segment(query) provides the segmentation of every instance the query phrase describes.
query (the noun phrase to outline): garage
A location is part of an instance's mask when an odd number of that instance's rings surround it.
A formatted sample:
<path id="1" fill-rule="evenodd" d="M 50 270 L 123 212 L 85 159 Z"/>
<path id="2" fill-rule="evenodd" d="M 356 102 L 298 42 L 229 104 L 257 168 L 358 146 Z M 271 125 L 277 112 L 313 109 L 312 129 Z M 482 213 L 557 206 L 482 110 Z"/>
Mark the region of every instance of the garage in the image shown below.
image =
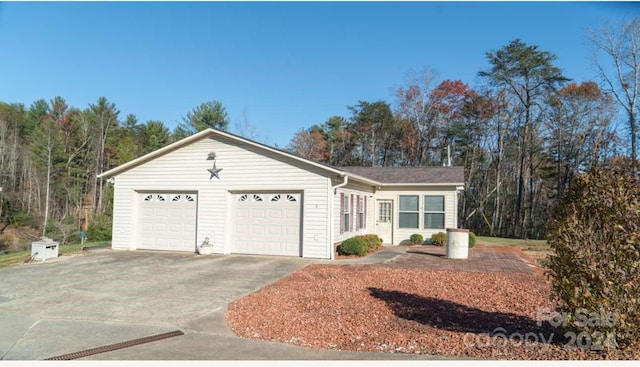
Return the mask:
<path id="1" fill-rule="evenodd" d="M 139 193 L 140 213 L 140 234 L 139 249 L 195 252 L 196 246 L 196 227 L 197 193 L 180 193 L 154 192 L 152 193 Z"/>
<path id="2" fill-rule="evenodd" d="M 301 210 L 302 194 L 293 192 L 271 193 L 248 192 L 232 194 L 232 226 L 233 230 L 232 243 L 232 252 L 246 254 L 301 256 Z"/>

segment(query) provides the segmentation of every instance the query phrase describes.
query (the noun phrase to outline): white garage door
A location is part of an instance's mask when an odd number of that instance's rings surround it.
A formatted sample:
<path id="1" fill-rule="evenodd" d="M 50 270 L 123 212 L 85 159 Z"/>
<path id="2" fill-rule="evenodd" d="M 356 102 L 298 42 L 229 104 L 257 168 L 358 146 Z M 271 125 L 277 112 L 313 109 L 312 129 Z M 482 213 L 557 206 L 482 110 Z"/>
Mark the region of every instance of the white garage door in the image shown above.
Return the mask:
<path id="1" fill-rule="evenodd" d="M 233 224 L 234 234 L 232 238 L 233 248 L 232 253 L 300 256 L 301 212 L 301 203 L 302 195 L 298 193 L 239 193 L 233 195 Z"/>
<path id="2" fill-rule="evenodd" d="M 194 252 L 196 247 L 196 214 L 197 196 L 194 192 L 189 194 L 181 193 L 163 193 L 146 193 L 140 194 L 140 241 L 138 245 L 139 249 L 182 251 Z"/>

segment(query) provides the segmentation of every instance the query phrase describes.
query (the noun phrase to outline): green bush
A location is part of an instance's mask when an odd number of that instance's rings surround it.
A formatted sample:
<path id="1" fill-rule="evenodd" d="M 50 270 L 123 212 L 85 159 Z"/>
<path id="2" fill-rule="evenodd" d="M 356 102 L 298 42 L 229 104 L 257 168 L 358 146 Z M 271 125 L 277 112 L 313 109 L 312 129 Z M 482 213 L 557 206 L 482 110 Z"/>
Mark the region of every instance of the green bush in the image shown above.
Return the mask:
<path id="1" fill-rule="evenodd" d="M 553 251 L 547 266 L 552 277 L 552 286 L 554 297 L 559 304 L 558 311 L 570 315 L 567 327 L 587 333 L 601 341 L 607 340 L 607 336 L 615 335 L 615 340 L 621 348 L 638 345 L 640 337 L 640 224 L 640 189 L 632 177 L 610 170 L 593 170 L 576 179 L 552 215 L 547 240 Z M 611 325 L 598 325 L 593 315 L 601 320 L 601 314 L 616 317 Z M 591 313 L 586 324 L 580 314 Z"/>
<path id="2" fill-rule="evenodd" d="M 371 234 L 367 235 L 357 236 L 360 238 L 365 242 L 367 246 L 369 251 L 373 251 L 378 249 L 383 246 L 382 245 L 382 239 L 376 235 L 374 234 Z"/>
<path id="3" fill-rule="evenodd" d="M 431 244 L 437 246 L 443 246 L 445 245 L 447 240 L 446 237 L 446 233 L 442 232 L 438 232 L 440 233 L 436 233 L 431 236 Z"/>
<path id="4" fill-rule="evenodd" d="M 367 254 L 369 249 L 365 241 L 360 237 L 353 237 L 343 241 L 337 248 L 338 253 L 342 255 L 352 255 L 363 256 Z"/>
<path id="5" fill-rule="evenodd" d="M 100 241 L 111 240 L 112 236 L 112 218 L 108 216 L 104 215 L 97 215 L 88 227 L 87 232 L 87 241 Z"/>
<path id="6" fill-rule="evenodd" d="M 424 241 L 424 237 L 420 234 L 419 234 L 415 233 L 417 234 L 412 234 L 410 237 L 410 242 L 414 245 L 421 245 Z"/>
<path id="7" fill-rule="evenodd" d="M 469 248 L 473 248 L 475 245 L 477 240 L 476 237 L 475 233 L 474 233 L 470 231 L 469 233 L 469 237 L 468 242 Z"/>

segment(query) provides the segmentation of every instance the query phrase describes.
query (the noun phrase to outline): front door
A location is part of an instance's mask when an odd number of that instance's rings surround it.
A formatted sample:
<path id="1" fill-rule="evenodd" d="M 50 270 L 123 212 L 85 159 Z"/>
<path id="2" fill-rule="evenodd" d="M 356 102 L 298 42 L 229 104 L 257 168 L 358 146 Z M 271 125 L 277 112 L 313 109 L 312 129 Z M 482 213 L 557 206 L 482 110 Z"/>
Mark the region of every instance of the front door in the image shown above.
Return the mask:
<path id="1" fill-rule="evenodd" d="M 392 244 L 393 218 L 393 200 L 377 200 L 377 207 L 376 230 L 377 234 L 382 240 L 383 244 Z"/>

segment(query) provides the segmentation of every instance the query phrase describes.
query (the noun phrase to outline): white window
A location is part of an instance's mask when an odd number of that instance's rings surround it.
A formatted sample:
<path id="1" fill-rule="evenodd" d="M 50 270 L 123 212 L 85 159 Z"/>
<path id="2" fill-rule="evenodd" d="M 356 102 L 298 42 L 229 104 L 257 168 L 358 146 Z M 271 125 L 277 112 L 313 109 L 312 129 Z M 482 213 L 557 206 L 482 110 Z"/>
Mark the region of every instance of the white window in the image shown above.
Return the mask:
<path id="1" fill-rule="evenodd" d="M 350 231 L 350 210 L 349 195 L 344 195 L 343 202 L 343 208 L 344 212 L 343 217 L 343 225 L 342 227 L 346 233 Z"/>
<path id="2" fill-rule="evenodd" d="M 445 223 L 444 196 L 424 196 L 424 229 L 444 229 Z"/>
<path id="3" fill-rule="evenodd" d="M 416 195 L 401 195 L 399 198 L 399 228 L 419 228 L 419 197 Z"/>
<path id="4" fill-rule="evenodd" d="M 364 211 L 365 213 L 364 206 L 364 198 L 359 196 L 358 201 L 358 208 L 357 225 L 357 229 L 361 229 L 365 227 L 364 218 Z"/>

